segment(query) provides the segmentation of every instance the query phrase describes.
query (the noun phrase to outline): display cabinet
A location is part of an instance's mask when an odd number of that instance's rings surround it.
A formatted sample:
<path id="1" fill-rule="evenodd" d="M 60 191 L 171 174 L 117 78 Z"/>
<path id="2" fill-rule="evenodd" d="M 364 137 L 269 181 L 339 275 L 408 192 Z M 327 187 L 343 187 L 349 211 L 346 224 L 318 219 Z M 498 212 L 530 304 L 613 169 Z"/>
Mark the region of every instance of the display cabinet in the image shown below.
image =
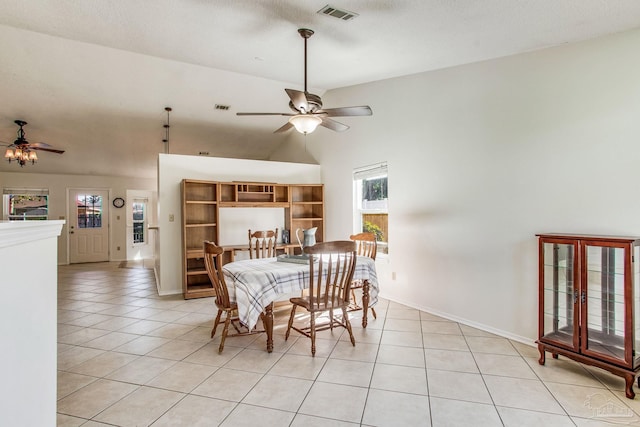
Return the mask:
<path id="1" fill-rule="evenodd" d="M 289 207 L 289 199 L 288 194 L 289 186 L 281 184 L 253 182 L 248 183 L 244 182 L 233 182 L 229 183 L 220 183 L 220 205 L 224 207 Z"/>
<path id="2" fill-rule="evenodd" d="M 539 364 L 545 364 L 545 352 L 550 352 L 556 359 L 559 354 L 582 363 L 602 368 L 625 379 L 625 391 L 628 398 L 634 398 L 633 383 L 640 366 L 640 357 L 637 353 L 640 342 L 640 263 L 634 262 L 640 254 L 640 237 L 630 237 L 553 234 L 537 234 L 539 241 L 539 338 L 537 342 L 540 354 Z"/>
<path id="3" fill-rule="evenodd" d="M 206 271 L 204 263 L 204 257 L 203 242 L 206 240 L 218 242 L 218 205 L 217 198 L 219 185 L 215 182 L 192 180 L 184 179 L 181 184 L 182 204 L 183 265 L 183 295 L 185 299 L 212 296 L 216 294 Z"/>

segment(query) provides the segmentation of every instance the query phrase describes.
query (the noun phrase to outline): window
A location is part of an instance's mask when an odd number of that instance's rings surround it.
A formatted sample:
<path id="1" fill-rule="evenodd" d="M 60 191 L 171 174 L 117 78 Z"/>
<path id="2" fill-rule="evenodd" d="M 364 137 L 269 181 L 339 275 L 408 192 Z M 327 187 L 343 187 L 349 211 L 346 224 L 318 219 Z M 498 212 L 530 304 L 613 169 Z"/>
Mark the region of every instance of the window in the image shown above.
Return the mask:
<path id="1" fill-rule="evenodd" d="M 77 215 L 78 221 L 77 228 L 102 228 L 102 222 L 103 200 L 100 195 L 78 194 L 76 200 Z"/>
<path id="2" fill-rule="evenodd" d="M 134 244 L 146 243 L 145 225 L 146 223 L 146 200 L 142 199 L 134 199 L 132 206 L 133 240 Z"/>
<path id="3" fill-rule="evenodd" d="M 378 253 L 384 254 L 388 253 L 388 187 L 387 164 L 385 162 L 379 164 L 367 166 L 354 170 L 353 174 L 354 184 L 354 230 L 356 233 L 363 232 L 371 232 L 375 234 L 378 242 Z"/>
<path id="4" fill-rule="evenodd" d="M 5 188 L 3 191 L 3 212 L 6 220 L 48 220 L 48 204 L 49 198 L 47 189 L 15 189 Z"/>

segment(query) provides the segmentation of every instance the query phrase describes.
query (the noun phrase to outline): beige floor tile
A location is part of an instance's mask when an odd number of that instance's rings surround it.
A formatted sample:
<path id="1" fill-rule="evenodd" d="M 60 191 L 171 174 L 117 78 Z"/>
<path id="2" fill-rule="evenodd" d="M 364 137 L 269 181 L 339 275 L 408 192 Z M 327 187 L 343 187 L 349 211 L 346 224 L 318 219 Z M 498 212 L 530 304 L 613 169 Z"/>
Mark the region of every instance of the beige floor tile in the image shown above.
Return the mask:
<path id="1" fill-rule="evenodd" d="M 158 322 L 146 320 L 136 320 L 136 322 L 129 325 L 119 330 L 121 332 L 142 335 L 149 334 L 153 331 L 163 326 L 166 326 L 167 324 L 163 322 Z"/>
<path id="2" fill-rule="evenodd" d="M 181 335 L 178 339 L 183 340 L 200 342 L 207 343 L 211 341 L 212 339 L 210 335 L 211 333 L 211 326 L 207 326 L 205 327 L 201 326 L 197 326 L 190 331 L 185 334 Z"/>
<path id="3" fill-rule="evenodd" d="M 184 396 L 184 394 L 171 391 L 147 387 L 140 387 L 124 399 L 119 401 L 96 416 L 94 419 L 100 422 L 126 427 L 148 426 L 161 416 Z"/>
<path id="4" fill-rule="evenodd" d="M 474 357 L 481 373 L 484 374 L 513 377 L 531 379 L 538 379 L 531 368 L 523 358 L 519 356 L 513 356 L 485 353 L 475 353 Z"/>
<path id="5" fill-rule="evenodd" d="M 355 347 L 350 341 L 344 340 L 339 340 L 330 355 L 330 358 L 361 361 L 366 362 L 375 362 L 377 355 L 379 346 L 378 344 L 356 343 Z"/>
<path id="6" fill-rule="evenodd" d="M 422 332 L 390 331 L 384 330 L 382 335 L 381 342 L 382 345 L 391 345 L 402 346 L 423 348 L 422 336 Z"/>
<path id="7" fill-rule="evenodd" d="M 392 365 L 385 365 L 379 363 L 375 365 L 370 387 L 384 390 L 426 395 L 428 395 L 426 369 L 420 368 Z"/>
<path id="8" fill-rule="evenodd" d="M 183 312 L 179 311 L 167 310 L 163 310 L 158 313 L 154 314 L 145 318 L 148 320 L 164 322 L 169 323 L 177 322 L 183 317 L 187 315 Z"/>
<path id="9" fill-rule="evenodd" d="M 119 332 L 111 332 L 107 334 L 100 337 L 84 343 L 84 346 L 105 350 L 111 350 L 124 344 L 138 337 L 138 335 L 130 334 Z"/>
<path id="10" fill-rule="evenodd" d="M 169 410 L 154 423 L 152 427 L 175 427 L 179 426 L 198 427 L 207 427 L 216 426 L 224 420 L 228 415 L 237 405 L 237 403 L 217 399 L 213 399 L 200 396 L 188 395 Z"/>
<path id="11" fill-rule="evenodd" d="M 537 346 L 535 346 L 533 342 L 530 344 L 526 344 L 511 340 L 510 342 L 522 357 L 529 358 L 534 358 L 539 359 L 539 352 Z"/>
<path id="12" fill-rule="evenodd" d="M 302 414 L 298 413 L 289 427 L 355 427 L 361 425 L 358 423 L 353 423 L 331 419 L 312 416 Z"/>
<path id="13" fill-rule="evenodd" d="M 502 338 L 492 333 L 475 328 L 467 325 L 461 324 L 460 323 L 460 328 L 462 332 L 465 336 L 485 337 Z"/>
<path id="14" fill-rule="evenodd" d="M 56 421 L 56 427 L 78 427 L 82 425 L 88 421 L 82 418 L 75 417 L 62 414 L 57 414 Z"/>
<path id="15" fill-rule="evenodd" d="M 257 425 L 263 425 L 273 427 L 288 427 L 290 424 L 295 414 L 294 413 L 248 405 L 243 404 L 239 404 L 220 425 L 222 427 L 254 427 Z"/>
<path id="16" fill-rule="evenodd" d="M 57 365 L 59 370 L 66 370 L 74 366 L 99 355 L 105 351 L 96 349 L 84 347 L 73 347 L 59 355 Z"/>
<path id="17" fill-rule="evenodd" d="M 391 318 L 387 318 L 385 322 L 384 329 L 386 331 L 394 331 L 417 332 L 421 332 L 421 321 L 417 320 L 399 319 Z"/>
<path id="18" fill-rule="evenodd" d="M 467 351 L 439 350 L 438 349 L 424 349 L 425 356 L 426 368 L 435 369 L 462 372 L 475 373 L 479 372 L 478 368 L 472 354 Z"/>
<path id="19" fill-rule="evenodd" d="M 282 357 L 283 353 L 274 353 L 276 352 L 269 353 L 265 350 L 244 349 L 233 358 L 229 362 L 225 364 L 225 368 L 246 370 L 247 371 L 261 373 L 265 373 L 271 369 L 276 362 Z"/>
<path id="20" fill-rule="evenodd" d="M 573 427 L 575 426 L 570 417 L 566 415 L 551 414 L 540 412 L 523 410 L 519 409 L 502 407 L 498 406 L 497 408 L 505 427 L 538 427 L 542 426 L 549 427 Z"/>
<path id="21" fill-rule="evenodd" d="M 263 374 L 222 368 L 220 368 L 190 393 L 208 397 L 240 402 L 263 376 Z"/>
<path id="22" fill-rule="evenodd" d="M 120 317 L 116 316 L 104 321 L 98 323 L 92 326 L 97 329 L 103 329 L 111 331 L 117 331 L 125 327 L 137 322 L 139 320 L 126 317 Z M 102 315 L 105 312 L 101 312 Z"/>
<path id="23" fill-rule="evenodd" d="M 156 337 L 150 336 L 140 336 L 114 349 L 115 352 L 119 352 L 132 354 L 139 355 L 144 355 L 167 343 L 172 340 L 166 338 Z"/>
<path id="24" fill-rule="evenodd" d="M 145 356 L 143 356 L 113 372 L 107 376 L 108 379 L 126 382 L 136 384 L 145 384 L 156 376 L 168 369 L 176 363 L 175 361 Z"/>
<path id="25" fill-rule="evenodd" d="M 398 305 L 391 303 L 387 311 L 386 316 L 387 319 L 395 319 L 416 320 L 420 320 L 420 311 L 415 309 L 411 309 L 404 306 Z"/>
<path id="26" fill-rule="evenodd" d="M 301 336 L 290 348 L 286 353 L 290 354 L 311 355 L 311 339 Z M 333 350 L 338 341 L 332 340 L 322 339 L 316 338 L 316 351 L 315 356 L 325 358 L 329 356 Z M 297 331 L 292 331 L 291 334 L 297 334 Z"/>
<path id="27" fill-rule="evenodd" d="M 292 412 L 296 412 L 299 408 L 307 393 L 313 384 L 313 381 L 294 378 L 276 376 L 272 375 L 265 375 L 241 402 L 247 404 Z"/>
<path id="28" fill-rule="evenodd" d="M 336 359 L 329 358 L 325 364 L 317 378 L 317 381 L 364 387 L 368 387 L 371 381 L 373 371 L 374 363 Z"/>
<path id="29" fill-rule="evenodd" d="M 155 329 L 148 333 L 147 334 L 149 335 L 173 339 L 178 338 L 183 335 L 189 332 L 196 327 L 191 325 L 171 324 L 163 324 L 165 325 Z"/>
<path id="30" fill-rule="evenodd" d="M 97 377 L 103 377 L 137 359 L 138 357 L 134 355 L 112 352 L 106 352 L 97 356 L 82 363 L 69 368 L 69 372 Z"/>
<path id="31" fill-rule="evenodd" d="M 465 337 L 461 335 L 444 334 L 434 333 L 423 333 L 423 338 L 424 348 L 469 351 L 469 349 Z"/>
<path id="32" fill-rule="evenodd" d="M 71 320 L 67 321 L 66 324 L 76 326 L 85 327 L 89 327 L 104 321 L 108 320 L 113 316 L 101 315 L 103 314 L 98 314 L 92 313 L 94 314 L 88 314 L 85 316 L 81 317 Z"/>
<path id="33" fill-rule="evenodd" d="M 213 322 L 215 318 L 215 313 L 213 309 L 213 301 L 212 303 L 211 314 L 194 313 L 190 313 L 179 318 L 175 323 L 190 325 L 194 326 L 207 327 L 211 328 L 213 326 Z"/>
<path id="34" fill-rule="evenodd" d="M 536 411 L 559 414 L 564 414 L 565 412 L 542 382 L 538 380 L 530 380 L 526 379 L 484 375 L 484 380 L 496 406 L 504 406 L 521 409 L 526 409 Z"/>
<path id="35" fill-rule="evenodd" d="M 300 337 L 293 334 L 290 335 L 289 339 L 285 341 L 285 337 L 284 332 L 280 333 L 275 333 L 274 329 L 273 342 L 274 340 L 273 348 L 273 352 L 282 353 L 286 353 L 296 342 Z M 266 334 L 257 335 L 252 342 L 245 346 L 247 348 L 257 350 L 266 350 Z"/>
<path id="36" fill-rule="evenodd" d="M 218 353 L 219 343 L 211 343 L 205 345 L 184 359 L 185 362 L 208 365 L 218 367 L 223 366 L 244 349 L 226 345 L 222 353 Z"/>
<path id="37" fill-rule="evenodd" d="M 89 376 L 66 372 L 58 371 L 57 376 L 57 400 L 61 399 L 95 381 L 97 378 Z"/>
<path id="38" fill-rule="evenodd" d="M 175 339 L 155 349 L 148 353 L 148 356 L 176 360 L 182 360 L 202 347 L 204 344 L 200 342 L 186 341 Z"/>
<path id="39" fill-rule="evenodd" d="M 382 334 L 382 329 L 362 328 L 355 324 L 352 324 L 352 329 L 356 343 L 379 344 L 381 340 Z M 350 341 L 348 334 L 344 334 L 340 337 L 340 341 Z"/>
<path id="40" fill-rule="evenodd" d="M 524 359 L 529 365 L 534 372 L 541 380 L 546 381 L 602 388 L 606 387 L 586 367 L 576 362 L 566 359 L 554 359 L 551 357 L 547 357 L 544 365 L 540 365 L 537 359 Z"/>
<path id="41" fill-rule="evenodd" d="M 335 384 L 315 382 L 297 413 L 328 418 L 355 423 L 359 423 L 362 417 L 366 400 L 368 390 L 365 388 Z"/>
<path id="42" fill-rule="evenodd" d="M 58 412 L 68 415 L 90 419 L 124 397 L 128 395 L 138 388 L 138 386 L 121 382 L 100 379 L 63 398 L 58 401 Z"/>
<path id="43" fill-rule="evenodd" d="M 442 317 L 434 314 L 422 311 L 420 313 L 420 320 L 427 321 L 434 321 L 451 322 L 451 320 Z"/>
<path id="44" fill-rule="evenodd" d="M 485 337 L 467 336 L 466 339 L 470 350 L 475 353 L 480 353 L 501 354 L 506 355 L 519 356 L 519 354 L 508 339 L 502 338 Z"/>
<path id="45" fill-rule="evenodd" d="M 327 359 L 318 356 L 290 354 L 284 354 L 268 372 L 271 375 L 276 375 L 303 379 L 312 380 L 316 379 L 323 367 Z"/>
<path id="46" fill-rule="evenodd" d="M 423 333 L 444 334 L 461 336 L 462 334 L 459 324 L 455 322 L 431 321 L 427 321 L 423 320 L 421 323 L 421 329 Z"/>
<path id="47" fill-rule="evenodd" d="M 379 348 L 377 358 L 375 361 L 378 363 L 398 365 L 407 366 L 411 366 L 421 368 L 425 368 L 425 358 L 424 351 L 419 348 L 385 345 L 381 345 Z"/>
<path id="48" fill-rule="evenodd" d="M 460 400 L 479 403 L 491 404 L 493 403 L 482 377 L 480 374 L 457 372 L 435 370 L 427 369 L 428 379 L 429 395 L 433 397 L 437 397 Z"/>
<path id="49" fill-rule="evenodd" d="M 584 418 L 592 418 L 611 413 L 618 413 L 627 414 L 633 418 L 632 411 L 610 391 L 606 389 L 555 383 L 550 382 L 546 384 L 551 393 L 559 402 L 569 415 Z M 609 420 L 604 415 L 603 420 L 608 422 Z"/>
<path id="50" fill-rule="evenodd" d="M 381 390 L 371 389 L 368 395 L 362 422 L 367 425 L 383 427 L 410 426 L 418 427 L 422 426 L 427 427 L 431 426 L 430 420 L 429 397 L 425 396 Z"/>
<path id="51" fill-rule="evenodd" d="M 80 345 L 105 335 L 109 333 L 109 331 L 101 329 L 88 328 L 82 328 L 74 332 L 66 334 L 58 338 L 58 343 L 64 343 L 72 345 Z"/>
<path id="52" fill-rule="evenodd" d="M 485 427 L 502 427 L 503 425 L 497 412 L 495 406 L 491 405 L 432 397 L 430 400 L 431 404 L 431 414 L 433 427 L 457 427 L 462 426 Z"/>
<path id="53" fill-rule="evenodd" d="M 161 373 L 147 383 L 150 386 L 185 393 L 189 393 L 217 370 L 219 368 L 211 366 L 194 364 L 183 362 L 177 362 L 177 363 Z"/>

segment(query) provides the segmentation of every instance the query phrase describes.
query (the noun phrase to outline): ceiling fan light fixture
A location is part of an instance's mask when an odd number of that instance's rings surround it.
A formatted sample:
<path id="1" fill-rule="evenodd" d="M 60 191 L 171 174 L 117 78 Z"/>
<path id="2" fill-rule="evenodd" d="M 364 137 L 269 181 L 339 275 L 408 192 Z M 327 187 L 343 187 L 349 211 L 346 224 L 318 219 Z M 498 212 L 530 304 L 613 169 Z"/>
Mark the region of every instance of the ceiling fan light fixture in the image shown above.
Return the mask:
<path id="1" fill-rule="evenodd" d="M 5 159 L 11 160 L 15 158 L 15 156 L 14 151 L 10 148 L 8 148 L 5 153 L 4 158 L 5 156 Z"/>
<path id="2" fill-rule="evenodd" d="M 314 132 L 317 127 L 322 121 L 322 119 L 316 116 L 307 114 L 301 114 L 293 116 L 289 119 L 289 123 L 291 123 L 299 133 L 306 134 Z"/>

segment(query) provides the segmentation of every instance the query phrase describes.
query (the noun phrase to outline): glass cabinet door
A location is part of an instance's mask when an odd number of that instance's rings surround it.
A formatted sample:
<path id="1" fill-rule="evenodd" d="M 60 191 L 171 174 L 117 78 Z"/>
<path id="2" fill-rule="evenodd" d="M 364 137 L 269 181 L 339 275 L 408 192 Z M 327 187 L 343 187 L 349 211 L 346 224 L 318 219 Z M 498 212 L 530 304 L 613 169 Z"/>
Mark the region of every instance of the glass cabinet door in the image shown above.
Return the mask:
<path id="1" fill-rule="evenodd" d="M 585 310 L 586 326 L 583 330 L 583 350 L 584 354 L 595 353 L 600 358 L 604 357 L 620 364 L 626 364 L 632 362 L 625 356 L 625 339 L 627 335 L 625 320 L 625 297 L 626 275 L 631 272 L 625 272 L 625 261 L 626 252 L 625 247 L 616 247 L 600 245 L 596 242 L 585 242 L 583 249 L 583 257 L 585 281 L 583 290 L 581 294 L 582 304 L 586 304 Z"/>
<path id="2" fill-rule="evenodd" d="M 577 350 L 578 344 L 577 326 L 579 317 L 576 312 L 578 295 L 577 282 L 576 250 L 578 246 L 574 243 L 543 242 L 541 252 L 543 259 L 542 290 L 543 318 L 541 326 L 541 339 L 548 342 Z"/>

